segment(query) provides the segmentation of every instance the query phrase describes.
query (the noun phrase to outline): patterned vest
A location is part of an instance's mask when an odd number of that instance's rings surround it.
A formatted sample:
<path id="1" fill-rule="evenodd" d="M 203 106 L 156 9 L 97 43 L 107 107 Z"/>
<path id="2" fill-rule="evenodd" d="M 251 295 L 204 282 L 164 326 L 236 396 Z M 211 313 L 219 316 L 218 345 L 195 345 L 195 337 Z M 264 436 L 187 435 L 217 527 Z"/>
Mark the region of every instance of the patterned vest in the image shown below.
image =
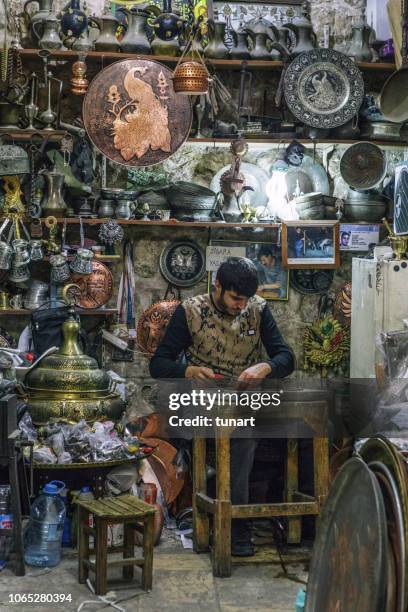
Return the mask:
<path id="1" fill-rule="evenodd" d="M 233 316 L 220 312 L 215 306 L 209 294 L 206 294 L 186 299 L 182 304 L 185 310 L 188 327 L 192 338 L 192 344 L 186 353 L 189 364 L 193 365 L 211 367 L 215 373 L 236 377 L 245 369 L 261 361 L 262 349 L 260 334 L 261 315 L 266 302 L 258 296 L 250 298 L 245 309 L 238 316 Z"/>

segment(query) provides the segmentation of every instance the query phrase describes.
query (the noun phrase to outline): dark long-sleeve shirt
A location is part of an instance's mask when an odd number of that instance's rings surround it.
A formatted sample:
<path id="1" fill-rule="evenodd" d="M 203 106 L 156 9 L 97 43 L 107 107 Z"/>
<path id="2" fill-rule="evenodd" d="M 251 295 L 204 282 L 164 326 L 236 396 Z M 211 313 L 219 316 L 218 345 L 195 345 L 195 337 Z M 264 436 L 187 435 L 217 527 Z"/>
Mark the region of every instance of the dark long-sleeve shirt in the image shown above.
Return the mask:
<path id="1" fill-rule="evenodd" d="M 153 378 L 184 378 L 188 364 L 177 361 L 180 354 L 192 345 L 192 339 L 187 322 L 185 308 L 180 304 L 175 311 L 168 325 L 165 335 L 150 362 L 150 373 Z M 261 316 L 260 338 L 268 356 L 264 361 L 272 367 L 271 378 L 282 378 L 291 374 L 295 366 L 294 355 L 283 339 L 269 308 L 265 304 Z"/>

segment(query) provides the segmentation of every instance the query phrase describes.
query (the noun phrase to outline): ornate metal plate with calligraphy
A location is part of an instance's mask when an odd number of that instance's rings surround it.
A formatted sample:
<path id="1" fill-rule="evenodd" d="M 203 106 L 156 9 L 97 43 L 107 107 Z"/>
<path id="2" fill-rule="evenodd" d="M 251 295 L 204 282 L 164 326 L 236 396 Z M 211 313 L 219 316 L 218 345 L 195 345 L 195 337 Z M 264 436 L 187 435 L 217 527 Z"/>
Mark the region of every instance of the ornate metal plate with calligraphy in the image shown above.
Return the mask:
<path id="1" fill-rule="evenodd" d="M 93 269 L 92 274 L 86 275 L 72 274 L 70 282 L 74 283 L 80 287 L 80 294 L 76 302 L 77 306 L 86 309 L 98 308 L 106 304 L 112 296 L 113 286 L 113 280 L 112 275 L 108 267 L 100 261 L 92 261 Z"/>
<path id="2" fill-rule="evenodd" d="M 101 153 L 114 162 L 128 166 L 150 166 L 162 162 L 173 154 L 187 140 L 192 120 L 192 111 L 189 97 L 175 94 L 171 78 L 172 73 L 168 68 L 157 62 L 149 60 L 123 60 L 112 64 L 100 72 L 91 82 L 83 103 L 83 113 L 84 125 L 89 137 L 95 146 Z"/>
<path id="3" fill-rule="evenodd" d="M 364 83 L 362 75 L 356 63 L 344 54 L 331 49 L 316 49 L 302 54 L 292 61 L 287 70 L 284 79 L 284 91 L 287 104 L 291 112 L 305 124 L 318 128 L 331 128 L 345 124 L 355 116 L 361 106 L 364 95 Z"/>
<path id="4" fill-rule="evenodd" d="M 170 243 L 162 252 L 160 258 L 160 270 L 165 279 L 175 287 L 186 287 L 191 286 L 199 282 L 203 277 L 205 273 L 205 255 L 194 241 L 181 240 Z"/>

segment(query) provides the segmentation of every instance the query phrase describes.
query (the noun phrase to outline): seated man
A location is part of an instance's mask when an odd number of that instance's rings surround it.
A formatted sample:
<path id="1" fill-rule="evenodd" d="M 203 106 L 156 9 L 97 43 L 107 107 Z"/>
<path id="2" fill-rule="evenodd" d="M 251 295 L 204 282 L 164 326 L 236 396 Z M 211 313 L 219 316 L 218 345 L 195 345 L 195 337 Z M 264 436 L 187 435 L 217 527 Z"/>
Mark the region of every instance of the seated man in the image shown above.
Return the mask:
<path id="1" fill-rule="evenodd" d="M 177 307 L 168 326 L 164 337 L 150 363 L 150 373 L 155 378 L 191 378 L 204 381 L 215 378 L 217 374 L 238 379 L 241 384 L 252 384 L 267 377 L 282 378 L 290 374 L 294 368 L 293 353 L 283 339 L 265 301 L 256 295 L 258 280 L 256 266 L 247 258 L 231 257 L 218 268 L 214 292 L 189 298 Z M 253 464 L 257 439 L 231 438 L 231 504 L 248 504 L 249 477 Z M 246 556 L 253 555 L 250 527 L 246 520 L 233 520 L 232 531 L 232 554 Z M 178 362 L 178 358 L 184 350 L 187 363 Z M 262 345 L 269 357 L 262 359 Z"/>

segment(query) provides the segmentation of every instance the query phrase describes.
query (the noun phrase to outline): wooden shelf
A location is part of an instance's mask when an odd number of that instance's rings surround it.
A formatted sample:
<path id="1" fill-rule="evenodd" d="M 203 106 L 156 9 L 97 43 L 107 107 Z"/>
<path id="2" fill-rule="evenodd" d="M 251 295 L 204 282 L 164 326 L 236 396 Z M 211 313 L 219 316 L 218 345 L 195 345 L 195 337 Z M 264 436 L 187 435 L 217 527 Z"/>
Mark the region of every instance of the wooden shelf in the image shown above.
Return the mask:
<path id="1" fill-rule="evenodd" d="M 92 309 L 84 309 L 76 308 L 76 312 L 80 315 L 88 316 L 89 315 L 96 316 L 94 315 L 103 316 L 112 316 L 118 313 L 117 309 L 108 308 Z M 0 309 L 0 316 L 30 316 L 33 310 L 25 309 Z"/>
<path id="2" fill-rule="evenodd" d="M 34 134 L 44 139 L 48 139 L 52 142 L 57 142 L 61 140 L 68 133 L 64 130 L 44 130 L 38 129 L 34 130 L 20 129 L 13 127 L 0 127 L 0 133 L 3 137 L 8 136 L 10 140 L 29 141 Z"/>
<path id="3" fill-rule="evenodd" d="M 78 58 L 78 56 L 84 56 L 88 59 L 112 60 L 127 59 L 150 59 L 166 64 L 175 65 L 180 58 L 164 55 L 141 55 L 128 53 L 108 52 L 96 51 L 80 52 L 69 50 L 55 50 L 51 52 L 50 57 L 63 59 Z M 281 70 L 284 65 L 283 61 L 255 60 L 247 60 L 247 67 L 257 69 Z M 373 71 L 382 71 L 391 72 L 396 70 L 394 63 L 380 63 L 358 62 L 357 64 L 362 70 Z M 239 70 L 242 65 L 242 60 L 216 59 L 206 59 L 206 63 L 211 66 Z M 21 49 L 21 55 L 31 57 L 38 57 L 40 49 Z M 185 61 L 188 61 L 188 56 Z"/>
<path id="4" fill-rule="evenodd" d="M 94 260 L 98 260 L 99 261 L 108 263 L 111 262 L 116 262 L 121 260 L 121 255 L 117 254 L 119 255 L 108 255 L 94 256 Z M 31 261 L 31 263 L 34 263 L 49 262 L 50 258 L 50 256 L 44 256 L 41 260 Z M 75 257 L 74 255 L 68 255 L 67 258 L 68 261 L 72 261 Z"/>
<path id="5" fill-rule="evenodd" d="M 119 225 L 134 226 L 151 226 L 180 227 L 199 227 L 203 228 L 216 227 L 224 228 L 239 227 L 249 228 L 250 227 L 256 227 L 275 228 L 279 227 L 280 223 L 235 223 L 213 222 L 188 222 L 173 220 L 165 221 L 155 220 L 147 221 L 131 219 L 129 220 L 119 219 L 115 219 Z M 98 225 L 106 222 L 110 219 L 104 218 L 91 218 L 82 220 L 84 224 L 93 225 Z M 67 225 L 79 224 L 79 218 L 57 218 L 58 223 L 62 223 L 66 221 Z"/>
<path id="6" fill-rule="evenodd" d="M 362 141 L 368 141 L 379 146 L 402 147 L 408 147 L 408 142 L 385 140 L 352 139 L 346 140 L 340 140 L 335 138 L 327 139 L 302 139 L 296 138 L 297 142 L 307 145 L 313 146 L 316 142 L 316 145 L 331 144 L 346 145 L 355 144 Z M 214 146 L 219 145 L 230 145 L 232 140 L 239 138 L 239 136 L 228 138 L 197 138 L 191 137 L 186 141 L 190 144 L 213 144 Z M 244 135 L 243 137 L 248 145 L 255 144 L 274 144 L 278 146 L 288 143 L 288 144 L 294 139 L 252 138 Z"/>

